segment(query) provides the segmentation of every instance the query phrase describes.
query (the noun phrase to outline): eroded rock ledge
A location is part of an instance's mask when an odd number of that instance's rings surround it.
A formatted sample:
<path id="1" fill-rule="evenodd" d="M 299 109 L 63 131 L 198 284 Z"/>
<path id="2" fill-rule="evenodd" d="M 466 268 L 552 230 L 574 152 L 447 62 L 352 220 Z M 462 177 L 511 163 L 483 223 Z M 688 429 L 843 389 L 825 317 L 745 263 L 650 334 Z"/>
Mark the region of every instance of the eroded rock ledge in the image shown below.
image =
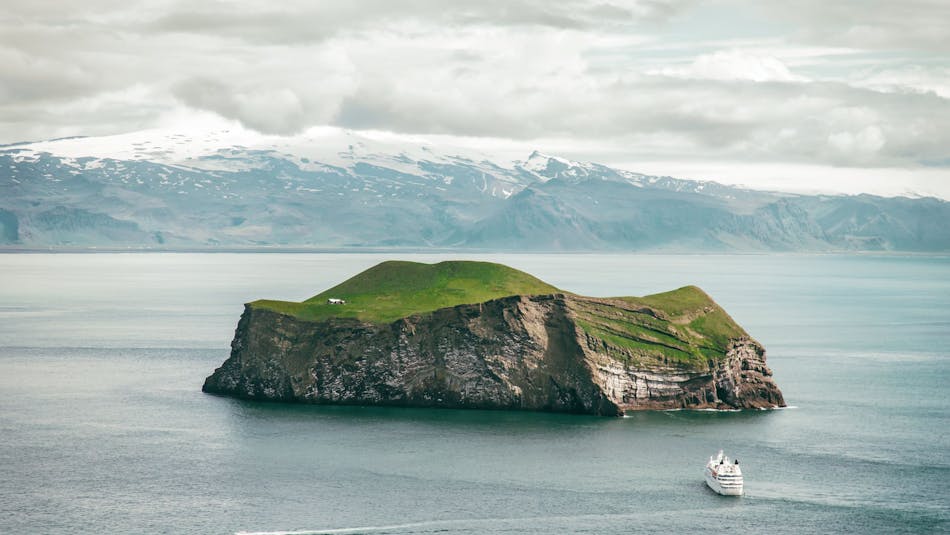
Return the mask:
<path id="1" fill-rule="evenodd" d="M 653 309 L 631 310 L 621 302 L 562 294 L 505 297 L 479 304 L 455 306 L 382 324 L 339 318 L 308 321 L 263 308 L 247 305 L 238 325 L 229 359 L 204 382 L 203 391 L 248 399 L 312 403 L 556 411 L 616 416 L 632 410 L 686 408 L 770 408 L 784 405 L 782 394 L 772 378 L 763 347 L 747 335 L 731 339 L 719 353 L 704 347 L 704 358 L 680 360 L 637 347 L 650 343 L 677 345 L 663 341 L 667 331 L 629 343 L 612 335 L 599 335 L 610 321 L 591 327 L 592 310 L 601 318 L 635 314 L 669 323 L 668 333 L 691 329 Z M 689 336 L 703 338 L 692 329 Z"/>

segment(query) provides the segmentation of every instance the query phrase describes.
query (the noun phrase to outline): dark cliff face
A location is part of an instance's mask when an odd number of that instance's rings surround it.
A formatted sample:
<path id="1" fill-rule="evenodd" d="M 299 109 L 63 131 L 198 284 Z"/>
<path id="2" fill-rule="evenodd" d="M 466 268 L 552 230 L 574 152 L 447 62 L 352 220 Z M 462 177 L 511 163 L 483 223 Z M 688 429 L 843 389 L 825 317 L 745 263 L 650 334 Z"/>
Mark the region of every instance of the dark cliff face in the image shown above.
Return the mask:
<path id="1" fill-rule="evenodd" d="M 206 380 L 203 391 L 249 399 L 319 403 L 555 411 L 618 416 L 627 410 L 678 408 L 753 408 L 785 405 L 765 363 L 764 350 L 753 340 L 745 338 L 732 341 L 725 356 L 702 366 L 639 361 L 636 365 L 616 359 L 616 351 L 578 328 L 573 310 L 583 298 L 558 294 L 546 296 L 514 296 L 473 305 L 463 305 L 409 317 L 384 325 L 344 319 L 310 322 L 248 305 L 239 323 L 229 359 Z"/>

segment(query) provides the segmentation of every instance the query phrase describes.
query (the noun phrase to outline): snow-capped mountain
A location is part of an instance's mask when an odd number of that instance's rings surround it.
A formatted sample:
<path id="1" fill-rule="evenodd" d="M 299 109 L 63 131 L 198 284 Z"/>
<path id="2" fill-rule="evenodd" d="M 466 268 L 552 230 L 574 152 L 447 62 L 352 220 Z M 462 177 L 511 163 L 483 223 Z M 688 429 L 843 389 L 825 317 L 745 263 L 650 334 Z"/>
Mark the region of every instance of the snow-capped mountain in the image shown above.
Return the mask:
<path id="1" fill-rule="evenodd" d="M 470 247 L 524 250 L 617 250 L 670 249 L 713 250 L 950 249 L 950 236 L 940 221 L 950 220 L 949 204 L 935 199 L 891 199 L 869 196 L 801 196 L 752 191 L 714 183 L 645 175 L 589 162 L 579 162 L 535 151 L 526 158 L 392 134 L 316 128 L 294 137 L 266 136 L 238 128 L 215 128 L 202 131 L 154 130 L 114 136 L 63 139 L 0 146 L 0 243 L 8 247 L 126 247 L 143 248 L 208 247 Z"/>

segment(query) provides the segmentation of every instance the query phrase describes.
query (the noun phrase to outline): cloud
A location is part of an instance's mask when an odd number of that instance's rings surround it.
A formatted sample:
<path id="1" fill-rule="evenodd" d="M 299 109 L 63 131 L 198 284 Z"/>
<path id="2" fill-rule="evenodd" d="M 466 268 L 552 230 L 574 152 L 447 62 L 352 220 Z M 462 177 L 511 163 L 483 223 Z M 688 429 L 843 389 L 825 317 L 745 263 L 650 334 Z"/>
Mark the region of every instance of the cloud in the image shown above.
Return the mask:
<path id="1" fill-rule="evenodd" d="M 886 166 L 941 160 L 950 141 L 950 131 L 938 125 L 950 125 L 950 105 L 936 95 L 916 92 L 885 93 L 840 82 L 811 82 L 757 56 L 728 54 L 728 69 L 703 76 L 675 77 L 625 73 L 621 76 L 591 76 L 592 61 L 585 53 L 583 34 L 532 33 L 532 42 L 542 50 L 558 50 L 558 54 L 539 54 L 526 65 L 518 57 L 485 45 L 482 55 L 459 76 L 450 67 L 418 69 L 401 63 L 374 70 L 375 76 L 362 78 L 356 91 L 346 96 L 332 124 L 350 128 L 370 128 L 422 134 L 429 133 L 517 138 L 523 140 L 546 137 L 583 140 L 599 139 L 604 145 L 628 146 L 630 151 L 671 150 L 669 140 L 674 139 L 682 157 L 724 157 L 754 161 L 824 162 L 833 165 Z M 491 35 L 471 36 L 472 42 L 481 39 L 516 47 L 532 45 Z M 412 56 L 430 66 L 448 63 L 438 52 Z M 384 43 L 379 48 L 399 50 L 399 43 Z M 426 50 L 443 50 L 436 41 Z M 699 61 L 691 64 L 719 64 Z"/>
<path id="2" fill-rule="evenodd" d="M 671 17 L 690 2 L 682 0 L 607 0 L 594 3 L 584 0 L 564 0 L 557 2 L 542 0 L 481 0 L 477 2 L 447 2 L 443 0 L 350 0 L 346 2 L 312 2 L 299 0 L 275 4 L 263 1 L 245 1 L 237 8 L 233 3 L 209 2 L 180 9 L 157 18 L 148 25 L 148 29 L 167 32 L 223 36 L 252 42 L 275 43 L 303 43 L 323 41 L 336 36 L 377 30 L 381 28 L 411 24 L 449 28 L 480 26 L 504 27 L 509 26 L 545 27 L 559 29 L 593 29 L 615 25 L 619 22 L 658 21 Z"/>
<path id="3" fill-rule="evenodd" d="M 878 67 L 863 69 L 853 75 L 850 81 L 852 85 L 863 87 L 885 92 L 908 92 L 933 93 L 943 98 L 950 99 L 950 66 L 928 66 L 916 64 L 906 64 L 908 65 Z"/>
<path id="4" fill-rule="evenodd" d="M 885 145 L 885 139 L 881 129 L 876 125 L 867 126 L 856 132 L 845 131 L 843 132 L 834 132 L 828 136 L 828 141 L 832 148 L 846 155 L 850 155 L 854 154 L 863 155 L 872 154 L 877 152 Z"/>
<path id="5" fill-rule="evenodd" d="M 216 67 L 214 76 L 199 73 L 201 69 L 193 69 L 196 74 L 180 80 L 170 88 L 171 94 L 185 104 L 196 109 L 212 111 L 225 118 L 237 120 L 247 127 L 269 134 L 294 134 L 314 125 L 326 124 L 337 114 L 344 97 L 355 89 L 356 73 L 345 51 L 336 47 L 307 48 L 286 50 L 282 47 L 268 48 Z M 291 62 L 296 67 L 288 72 L 284 62 Z"/>
<path id="6" fill-rule="evenodd" d="M 700 55 L 688 65 L 680 67 L 670 67 L 649 71 L 652 74 L 676 77 L 717 80 L 747 80 L 759 82 L 770 81 L 798 82 L 807 81 L 807 78 L 793 74 L 783 62 L 772 56 L 748 53 L 737 50 L 728 50 Z"/>
<path id="7" fill-rule="evenodd" d="M 278 5 L 260 0 L 197 3 L 172 0 L 94 0 L 62 6 L 59 2 L 9 0 L 0 20 L 0 142 L 81 134 L 110 133 L 148 127 L 184 111 L 207 111 L 268 134 L 293 134 L 318 124 L 406 133 L 553 141 L 562 146 L 602 146 L 640 158 L 764 162 L 776 161 L 864 167 L 912 166 L 922 162 L 947 162 L 950 143 L 949 69 L 940 5 L 930 2 L 878 5 L 879 12 L 850 1 L 830 6 L 807 0 L 797 10 L 774 0 L 755 6 L 726 0 L 712 4 L 695 1 L 503 0 L 447 3 L 443 0 L 355 0 L 351 2 L 287 1 Z M 874 34 L 866 42 L 852 37 L 861 32 Z"/>
<path id="8" fill-rule="evenodd" d="M 0 79 L 0 101 L 8 101 L 66 99 L 82 95 L 96 87 L 92 73 L 87 72 L 82 66 L 63 62 L 47 58 L 31 56 L 15 49 L 0 49 L 0 62 L 3 66 L 3 73 Z"/>
<path id="9" fill-rule="evenodd" d="M 821 0 L 800 0 L 793 2 L 778 0 L 765 0 L 756 3 L 756 8 L 796 25 L 792 37 L 805 41 L 856 47 L 862 49 L 897 50 L 913 50 L 944 54 L 950 51 L 950 26 L 946 22 L 950 16 L 950 7 L 945 0 L 904 0 L 897 2 L 886 0 L 839 0 L 832 2 Z"/>
<path id="10" fill-rule="evenodd" d="M 265 133 L 292 133 L 304 129 L 310 122 L 304 114 L 304 106 L 299 96 L 292 90 L 283 88 L 234 91 L 223 83 L 209 78 L 192 78 L 179 85 L 174 93 L 187 104 L 195 108 L 213 111 L 223 117 L 236 119 L 250 128 Z"/>
<path id="11" fill-rule="evenodd" d="M 83 101 L 106 102 L 125 90 L 143 84 L 162 97 L 152 102 L 178 102 L 217 113 L 271 133 L 289 133 L 310 125 L 327 123 L 343 103 L 354 98 L 361 78 L 386 80 L 376 72 L 404 68 L 414 78 L 428 67 L 422 62 L 434 57 L 452 73 L 462 75 L 472 60 L 484 56 L 484 47 L 477 43 L 453 44 L 453 34 L 495 30 L 502 41 L 517 33 L 525 36 L 518 47 L 504 53 L 522 55 L 533 31 L 561 31 L 569 28 L 596 31 L 619 23 L 654 22 L 673 15 L 683 2 L 675 0 L 596 1 L 576 0 L 554 3 L 537 0 L 489 0 L 448 5 L 441 0 L 355 0 L 351 2 L 288 1 L 277 6 L 261 0 L 196 3 L 170 0 L 93 0 L 65 5 L 51 0 L 9 0 L 0 14 L 0 58 L 5 66 L 0 75 L 0 138 L 7 141 L 64 132 L 82 134 L 127 128 L 131 120 L 121 103 L 103 107 L 103 114 L 84 128 L 73 119 L 82 116 Z M 446 47 L 454 52 L 450 57 L 427 47 Z M 153 120 L 177 110 L 169 108 L 153 115 Z M 349 63 L 350 51 L 360 56 L 358 64 Z M 35 120 L 23 122 L 12 118 L 32 115 Z M 504 42 L 488 44 L 496 54 Z M 135 111 L 133 123 L 138 124 L 142 115 Z M 154 112 L 150 102 L 140 106 Z M 49 110 L 63 113 L 58 120 Z"/>

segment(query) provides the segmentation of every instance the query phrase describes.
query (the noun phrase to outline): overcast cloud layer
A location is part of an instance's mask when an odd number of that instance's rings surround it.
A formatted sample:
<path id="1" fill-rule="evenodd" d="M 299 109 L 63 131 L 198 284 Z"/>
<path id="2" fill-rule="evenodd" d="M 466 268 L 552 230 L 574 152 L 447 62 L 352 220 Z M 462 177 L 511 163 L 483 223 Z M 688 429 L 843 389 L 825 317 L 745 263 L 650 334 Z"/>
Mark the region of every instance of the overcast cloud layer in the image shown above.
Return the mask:
<path id="1" fill-rule="evenodd" d="M 109 134 L 154 127 L 196 111 L 210 112 L 268 134 L 294 134 L 318 124 L 406 133 L 482 137 L 555 147 L 565 155 L 637 167 L 637 162 L 666 162 L 698 177 L 736 182 L 741 169 L 766 168 L 775 176 L 801 169 L 836 177 L 835 169 L 867 169 L 873 180 L 908 180 L 907 189 L 938 190 L 950 177 L 950 6 L 943 0 L 873 1 L 784 1 L 600 0 L 584 1 L 485 0 L 474 2 L 365 0 L 338 2 L 88 0 L 84 2 L 6 0 L 0 24 L 0 143 L 75 135 Z M 908 178 L 916 169 L 930 181 L 924 187 Z M 706 164 L 715 176 L 702 176 Z"/>

